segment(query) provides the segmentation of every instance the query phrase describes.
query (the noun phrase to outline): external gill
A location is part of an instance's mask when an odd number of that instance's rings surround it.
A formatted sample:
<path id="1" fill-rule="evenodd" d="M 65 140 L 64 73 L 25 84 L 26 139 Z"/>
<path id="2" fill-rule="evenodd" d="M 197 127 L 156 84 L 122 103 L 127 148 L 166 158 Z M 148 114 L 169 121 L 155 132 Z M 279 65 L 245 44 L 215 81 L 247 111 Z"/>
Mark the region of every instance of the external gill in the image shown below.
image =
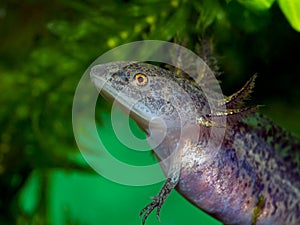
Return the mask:
<path id="1" fill-rule="evenodd" d="M 255 81 L 257 77 L 256 73 L 255 75 L 252 76 L 240 90 L 233 94 L 225 98 L 223 103 L 220 104 L 224 104 L 229 108 L 231 108 L 238 107 L 244 104 L 244 103 L 250 96 L 250 95 L 252 92 L 255 85 Z"/>
<path id="2" fill-rule="evenodd" d="M 217 104 L 221 107 L 220 108 L 224 107 L 227 109 L 224 111 L 217 111 L 210 114 L 201 116 L 197 119 L 197 123 L 201 126 L 207 127 L 218 126 L 220 125 L 214 121 L 216 120 L 212 120 L 215 119 L 219 117 L 226 117 L 228 123 L 234 122 L 241 118 L 242 118 L 255 111 L 260 106 L 253 106 L 240 108 L 236 108 L 234 107 L 239 107 L 243 105 L 244 103 L 249 97 L 254 87 L 257 75 L 255 73 L 250 79 L 240 90 L 233 94 L 227 97 L 226 97 L 221 101 Z"/>

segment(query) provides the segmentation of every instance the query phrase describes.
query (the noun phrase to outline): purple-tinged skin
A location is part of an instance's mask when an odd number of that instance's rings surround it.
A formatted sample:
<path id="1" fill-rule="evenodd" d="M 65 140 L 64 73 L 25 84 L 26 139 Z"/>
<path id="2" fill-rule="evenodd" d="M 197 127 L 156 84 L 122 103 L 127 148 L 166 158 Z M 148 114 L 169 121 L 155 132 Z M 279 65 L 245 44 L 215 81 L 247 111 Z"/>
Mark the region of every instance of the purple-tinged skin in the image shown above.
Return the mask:
<path id="1" fill-rule="evenodd" d="M 173 72 L 151 65 L 143 63 L 134 63 L 130 64 L 114 62 L 109 64 L 95 66 L 91 71 L 91 78 L 97 88 L 101 89 L 100 93 L 110 101 L 114 101 L 116 96 L 122 93 L 122 98 L 118 100 L 120 107 L 125 108 L 137 99 L 139 103 L 131 107 L 131 116 L 144 131 L 149 135 L 149 128 L 146 123 L 156 116 L 166 116 L 172 124 L 168 128 L 166 139 L 153 150 L 161 161 L 175 149 L 178 131 L 176 124 L 178 115 L 170 105 L 174 97 L 171 87 L 164 89 L 158 78 L 163 78 L 173 81 L 185 91 L 190 99 L 180 99 L 187 118 L 192 114 L 188 105 L 191 99 L 196 109 L 195 125 L 199 128 L 199 140 L 196 144 L 186 136 L 177 156 L 166 165 L 161 165 L 167 177 L 165 184 L 157 196 L 141 212 L 144 224 L 149 214 L 156 208 L 158 219 L 161 207 L 168 195 L 174 188 L 195 206 L 211 215 L 226 225 L 300 225 L 300 139 L 287 132 L 259 113 L 253 112 L 253 108 L 240 108 L 243 102 L 247 97 L 254 85 L 254 77 L 238 92 L 223 101 L 228 110 L 224 115 L 227 121 L 225 133 L 221 147 L 215 150 L 205 147 L 208 141 L 209 131 L 215 124 L 209 120 L 215 115 L 210 115 L 209 105 L 202 91 L 193 81 L 183 74 L 179 75 Z M 142 73 L 141 77 L 135 76 Z"/>

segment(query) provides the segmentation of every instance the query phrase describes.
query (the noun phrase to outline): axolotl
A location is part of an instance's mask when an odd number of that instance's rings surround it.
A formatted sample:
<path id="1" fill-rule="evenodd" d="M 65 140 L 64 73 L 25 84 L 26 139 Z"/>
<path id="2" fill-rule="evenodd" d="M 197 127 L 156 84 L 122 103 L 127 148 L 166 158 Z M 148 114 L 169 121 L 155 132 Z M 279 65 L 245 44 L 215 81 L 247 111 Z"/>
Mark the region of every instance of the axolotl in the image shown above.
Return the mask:
<path id="1" fill-rule="evenodd" d="M 255 75 L 238 91 L 215 104 L 226 107 L 219 112 L 211 109 L 206 95 L 196 82 L 184 73 L 178 73 L 172 70 L 141 62 L 111 62 L 111 63 L 95 65 L 90 72 L 91 79 L 102 95 L 111 102 L 116 101 L 120 107 L 128 111 L 133 119 L 147 135 L 152 143 L 154 152 L 163 163 L 161 167 L 166 175 L 166 180 L 161 190 L 141 212 L 143 225 L 151 212 L 155 209 L 158 220 L 162 205 L 171 191 L 175 189 L 189 201 L 197 207 L 227 225 L 300 225 L 300 139 L 286 131 L 266 117 L 258 112 L 257 107 L 245 107 L 244 102 L 248 97 L 254 85 Z M 218 133 L 210 136 L 212 128 L 223 128 L 222 140 L 219 146 L 214 144 L 214 138 L 218 139 Z M 225 118 L 225 126 L 221 125 L 220 118 Z"/>

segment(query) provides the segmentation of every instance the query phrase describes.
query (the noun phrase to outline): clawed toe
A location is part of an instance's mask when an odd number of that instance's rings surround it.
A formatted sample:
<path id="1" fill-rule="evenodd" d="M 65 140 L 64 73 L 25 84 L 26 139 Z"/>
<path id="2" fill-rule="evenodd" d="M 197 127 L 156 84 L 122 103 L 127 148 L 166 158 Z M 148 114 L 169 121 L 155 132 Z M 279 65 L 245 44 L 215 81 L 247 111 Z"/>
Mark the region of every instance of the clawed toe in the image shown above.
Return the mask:
<path id="1" fill-rule="evenodd" d="M 159 218 L 160 209 L 162 205 L 162 203 L 157 196 L 156 197 L 152 197 L 153 201 L 144 208 L 141 211 L 139 215 L 140 217 L 143 216 L 142 221 L 142 225 L 144 225 L 146 220 L 151 213 L 156 207 L 157 209 L 157 211 L 156 216 L 159 222 L 160 222 L 160 216 Z"/>
<path id="2" fill-rule="evenodd" d="M 151 213 L 155 208 L 157 209 L 156 214 L 157 219 L 160 223 L 160 212 L 161 208 L 167 197 L 170 193 L 173 188 L 175 187 L 176 183 L 173 183 L 171 178 L 168 178 L 157 196 L 151 197 L 152 200 L 153 201 L 140 211 L 140 217 L 142 217 L 143 215 L 142 221 L 142 225 L 144 225 L 146 220 Z"/>

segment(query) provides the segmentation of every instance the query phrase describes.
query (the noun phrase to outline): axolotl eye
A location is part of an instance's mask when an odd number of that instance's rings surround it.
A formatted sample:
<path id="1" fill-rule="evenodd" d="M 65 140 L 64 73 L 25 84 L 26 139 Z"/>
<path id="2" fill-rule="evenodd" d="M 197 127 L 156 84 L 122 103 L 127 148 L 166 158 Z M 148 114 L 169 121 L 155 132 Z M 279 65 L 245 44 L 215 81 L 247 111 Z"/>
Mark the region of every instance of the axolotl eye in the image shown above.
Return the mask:
<path id="1" fill-rule="evenodd" d="M 139 86 L 143 86 L 147 84 L 148 82 L 148 78 L 145 74 L 139 73 L 138 73 L 133 76 L 133 77 L 135 84 Z"/>

